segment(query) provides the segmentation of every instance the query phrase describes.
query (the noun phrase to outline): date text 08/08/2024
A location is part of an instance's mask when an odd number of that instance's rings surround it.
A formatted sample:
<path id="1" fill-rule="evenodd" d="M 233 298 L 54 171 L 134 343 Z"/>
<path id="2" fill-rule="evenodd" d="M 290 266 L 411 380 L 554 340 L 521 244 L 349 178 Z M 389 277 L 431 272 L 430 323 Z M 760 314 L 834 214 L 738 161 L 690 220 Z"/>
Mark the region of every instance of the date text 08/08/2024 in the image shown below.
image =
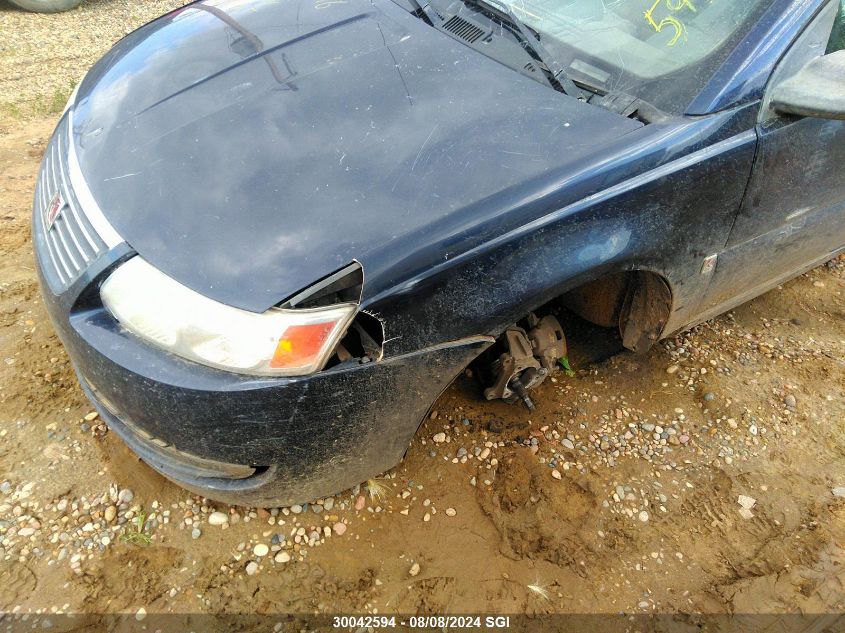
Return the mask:
<path id="1" fill-rule="evenodd" d="M 385 616 L 369 615 L 367 616 L 334 616 L 332 620 L 332 627 L 338 629 L 357 629 L 361 627 L 365 627 L 374 629 L 402 627 L 426 629 L 430 628 L 467 629 L 487 629 L 491 628 L 506 629 L 510 627 L 510 616 L 479 616 L 475 615 L 449 616 L 428 615 L 420 616 L 411 616 L 406 619 L 393 616 Z"/>

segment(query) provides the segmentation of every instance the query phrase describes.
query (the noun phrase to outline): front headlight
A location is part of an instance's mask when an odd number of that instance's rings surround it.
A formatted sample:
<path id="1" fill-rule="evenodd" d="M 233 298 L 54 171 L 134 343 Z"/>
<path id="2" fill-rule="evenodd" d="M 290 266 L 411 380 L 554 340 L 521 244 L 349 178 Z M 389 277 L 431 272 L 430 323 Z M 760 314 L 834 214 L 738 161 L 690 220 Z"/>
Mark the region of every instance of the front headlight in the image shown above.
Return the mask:
<path id="1" fill-rule="evenodd" d="M 137 255 L 120 266 L 106 279 L 101 288 L 101 297 L 105 306 L 126 329 L 151 343 L 177 355 L 207 365 L 243 374 L 287 376 L 310 374 L 322 368 L 339 340 L 344 334 L 356 310 L 355 305 L 347 304 L 315 309 L 289 310 L 274 308 L 260 314 L 239 309 L 217 302 L 182 285 L 155 268 Z"/>

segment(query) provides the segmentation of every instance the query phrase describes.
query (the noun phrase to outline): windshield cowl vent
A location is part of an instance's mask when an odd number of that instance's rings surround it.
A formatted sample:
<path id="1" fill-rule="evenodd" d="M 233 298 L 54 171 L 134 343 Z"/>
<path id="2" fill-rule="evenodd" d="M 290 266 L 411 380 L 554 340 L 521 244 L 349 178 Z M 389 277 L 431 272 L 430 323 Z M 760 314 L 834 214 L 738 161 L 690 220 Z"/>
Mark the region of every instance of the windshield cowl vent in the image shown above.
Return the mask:
<path id="1" fill-rule="evenodd" d="M 457 15 L 455 15 L 444 24 L 442 28 L 456 36 L 472 44 L 479 40 L 485 33 L 484 29 Z"/>

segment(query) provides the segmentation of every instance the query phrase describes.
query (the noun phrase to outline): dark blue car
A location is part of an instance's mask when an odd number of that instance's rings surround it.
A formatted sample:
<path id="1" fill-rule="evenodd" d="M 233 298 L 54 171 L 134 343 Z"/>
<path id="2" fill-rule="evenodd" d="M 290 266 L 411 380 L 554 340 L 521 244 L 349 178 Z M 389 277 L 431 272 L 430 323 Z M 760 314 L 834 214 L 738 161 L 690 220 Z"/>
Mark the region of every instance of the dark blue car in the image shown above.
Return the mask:
<path id="1" fill-rule="evenodd" d="M 641 353 L 659 339 L 737 305 L 845 250 L 845 9 L 839 0 L 571 0 L 209 0 L 188 5 L 141 28 L 122 40 L 88 73 L 61 119 L 44 158 L 34 202 L 33 236 L 46 305 L 78 372 L 80 383 L 109 426 L 153 468 L 191 491 L 229 502 L 265 506 L 301 502 L 338 491 L 394 466 L 435 399 L 468 364 L 475 362 L 485 396 L 532 404 L 530 391 L 566 362 L 565 333 L 551 306 L 561 306 L 599 326 L 617 329 L 623 346 Z"/>

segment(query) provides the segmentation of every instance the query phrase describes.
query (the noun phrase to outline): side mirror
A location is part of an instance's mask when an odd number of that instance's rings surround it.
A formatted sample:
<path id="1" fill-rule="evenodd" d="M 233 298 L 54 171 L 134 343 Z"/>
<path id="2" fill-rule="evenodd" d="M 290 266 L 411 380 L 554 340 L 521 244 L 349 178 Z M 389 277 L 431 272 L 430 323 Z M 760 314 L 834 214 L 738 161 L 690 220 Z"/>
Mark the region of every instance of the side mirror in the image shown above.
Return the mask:
<path id="1" fill-rule="evenodd" d="M 796 74 L 774 87 L 771 98 L 771 107 L 781 113 L 827 119 L 845 119 L 845 49 L 816 58 Z"/>

